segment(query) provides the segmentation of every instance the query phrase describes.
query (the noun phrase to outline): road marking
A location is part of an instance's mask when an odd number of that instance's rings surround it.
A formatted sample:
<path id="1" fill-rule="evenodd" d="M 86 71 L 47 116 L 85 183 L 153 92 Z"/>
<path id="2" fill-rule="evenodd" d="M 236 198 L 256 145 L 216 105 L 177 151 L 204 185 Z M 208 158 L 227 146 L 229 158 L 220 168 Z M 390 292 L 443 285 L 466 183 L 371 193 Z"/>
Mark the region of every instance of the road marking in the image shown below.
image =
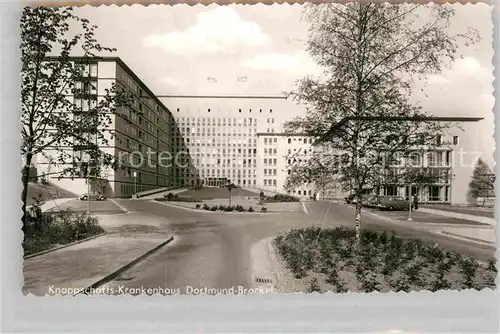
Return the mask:
<path id="1" fill-rule="evenodd" d="M 110 198 L 109 200 L 117 206 L 123 211 L 125 212 L 123 213 L 127 213 L 130 211 L 123 206 L 115 201 L 115 200 Z"/>
<path id="2" fill-rule="evenodd" d="M 301 203 L 303 208 L 306 215 L 308 214 L 308 210 L 304 202 L 301 201 L 300 203 Z"/>

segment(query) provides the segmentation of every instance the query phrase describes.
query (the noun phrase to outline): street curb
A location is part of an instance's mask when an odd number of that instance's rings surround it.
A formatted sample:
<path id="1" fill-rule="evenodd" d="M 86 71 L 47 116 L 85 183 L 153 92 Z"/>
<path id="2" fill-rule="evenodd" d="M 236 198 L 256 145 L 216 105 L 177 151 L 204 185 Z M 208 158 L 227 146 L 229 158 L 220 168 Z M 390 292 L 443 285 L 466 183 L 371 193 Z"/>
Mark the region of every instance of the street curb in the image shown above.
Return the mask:
<path id="1" fill-rule="evenodd" d="M 83 294 L 88 295 L 90 290 L 95 289 L 100 286 L 110 281 L 116 277 L 120 274 L 133 266 L 144 259 L 164 246 L 171 242 L 175 238 L 172 236 L 166 240 L 161 243 L 157 246 L 141 255 L 130 262 L 122 266 L 111 273 L 105 276 L 93 283 L 83 289 L 80 290 L 72 296 L 75 296 L 79 294 Z"/>
<path id="2" fill-rule="evenodd" d="M 161 201 L 151 200 L 151 202 L 157 203 L 168 206 L 187 210 L 201 213 L 222 214 L 235 214 L 256 215 L 262 215 L 283 214 L 303 214 L 303 211 L 302 213 L 298 212 L 246 212 L 239 212 L 235 211 L 231 212 L 217 211 L 212 211 L 201 209 L 195 209 L 169 203 L 166 203 Z"/>
<path id="3" fill-rule="evenodd" d="M 97 235 L 96 235 L 80 240 L 67 244 L 52 248 L 39 252 L 33 254 L 27 255 L 23 257 L 24 260 L 39 256 L 48 253 L 65 248 L 82 243 L 103 236 L 107 234 L 106 230 L 105 232 L 102 233 Z"/>
<path id="4" fill-rule="evenodd" d="M 489 245 L 495 245 L 495 242 L 484 240 L 477 238 L 465 236 L 446 231 L 441 231 L 442 234 L 447 235 L 454 237 L 471 241 Z"/>
<path id="5" fill-rule="evenodd" d="M 120 204 L 118 203 L 113 199 L 109 198 L 108 200 L 109 200 L 114 204 L 121 210 L 123 211 L 121 212 L 125 214 L 130 212 L 129 211 L 129 210 L 124 207 Z"/>

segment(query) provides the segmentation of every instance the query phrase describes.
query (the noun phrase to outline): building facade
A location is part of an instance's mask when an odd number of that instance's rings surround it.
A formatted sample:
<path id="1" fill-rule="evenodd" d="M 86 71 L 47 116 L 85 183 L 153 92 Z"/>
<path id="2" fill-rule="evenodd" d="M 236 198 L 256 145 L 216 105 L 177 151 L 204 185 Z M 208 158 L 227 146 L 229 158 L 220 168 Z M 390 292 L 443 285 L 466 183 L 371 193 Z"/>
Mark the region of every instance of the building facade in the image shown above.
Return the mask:
<path id="1" fill-rule="evenodd" d="M 309 198 L 317 192 L 324 198 L 342 198 L 347 195 L 340 184 L 333 183 L 319 190 L 312 181 L 286 190 L 286 180 L 294 163 L 302 157 L 312 154 L 314 139 L 300 134 L 284 134 L 283 123 L 306 113 L 302 107 L 283 97 L 273 96 L 156 96 L 119 57 L 98 58 L 86 66 L 83 74 L 88 80 L 74 85 L 80 90 L 80 94 L 67 94 L 68 98 L 81 108 L 83 113 L 99 104 L 113 84 L 124 88 L 134 96 L 133 103 L 128 107 L 121 107 L 110 116 L 109 128 L 104 130 L 108 143 L 100 148 L 105 152 L 120 158 L 120 166 L 116 169 L 107 168 L 100 176 L 101 185 L 93 191 L 112 197 L 129 197 L 138 192 L 173 186 L 224 186 L 231 183 L 244 188 L 291 194 L 303 198 Z M 419 168 L 429 170 L 439 176 L 435 182 L 412 188 L 412 195 L 417 195 L 421 202 L 438 203 L 467 203 L 468 184 L 477 160 L 481 155 L 477 121 L 466 122 L 450 129 L 440 136 L 441 147 L 431 151 L 419 148 L 413 156 L 415 167 L 395 166 L 392 173 L 403 173 L 410 168 Z M 86 193 L 88 188 L 86 175 L 79 175 L 73 179 L 58 176 L 56 171 L 65 167 L 54 162 L 54 155 L 51 149 L 36 158 L 38 174 L 48 174 L 49 181 L 77 194 Z M 394 183 L 382 185 L 374 191 L 381 195 L 397 195 L 409 197 L 410 184 Z M 83 153 L 74 147 L 68 147 L 68 156 L 81 158 Z M 139 156 L 148 157 L 141 162 Z"/>
<path id="2" fill-rule="evenodd" d="M 75 82 L 75 87 L 80 93 L 67 92 L 67 98 L 81 109 L 81 114 L 72 117 L 85 117 L 85 113 L 96 107 L 113 85 L 124 88 L 133 96 L 132 103 L 129 107 L 119 107 L 116 112 L 109 115 L 110 125 L 106 128 L 100 129 L 107 141 L 106 145 L 99 145 L 102 151 L 116 157 L 121 161 L 116 169 L 107 168 L 100 173 L 98 182 L 91 182 L 99 185 L 90 190 L 112 197 L 129 197 L 138 192 L 174 185 L 173 168 L 167 163 L 163 164 L 159 163 L 160 156 L 159 152 L 170 152 L 172 143 L 171 133 L 175 131 L 174 120 L 170 111 L 165 106 L 120 58 L 110 57 L 97 59 L 85 65 L 82 74 L 85 78 L 84 82 Z M 63 163 L 55 163 L 57 151 L 49 149 L 36 157 L 38 174 L 47 174 L 47 181 L 77 194 L 88 193 L 87 179 L 83 170 L 73 178 L 59 175 L 57 171 L 63 169 L 74 162 L 76 158 L 85 160 L 85 152 L 77 149 L 76 146 L 66 148 L 68 160 Z M 74 58 L 75 62 L 82 61 L 78 58 Z"/>
<path id="3" fill-rule="evenodd" d="M 174 174 L 179 185 L 192 186 L 200 185 L 211 186 L 223 186 L 229 183 L 245 188 L 265 189 L 270 191 L 283 192 L 282 186 L 284 175 L 282 170 L 273 169 L 267 174 L 267 167 L 278 166 L 278 159 L 280 165 L 284 166 L 285 158 L 281 149 L 277 153 L 277 146 L 263 147 L 269 142 L 261 135 L 268 134 L 276 139 L 281 131 L 284 122 L 290 114 L 300 115 L 300 109 L 289 101 L 281 97 L 249 97 L 214 96 L 174 97 L 162 97 L 163 101 L 171 108 L 178 130 L 173 136 L 176 144 L 172 147 L 177 155 L 185 149 L 185 153 L 191 157 L 192 164 L 187 167 L 176 167 Z M 264 169 L 264 162 L 268 163 L 268 158 L 271 164 Z M 279 175 L 280 183 L 276 182 Z"/>

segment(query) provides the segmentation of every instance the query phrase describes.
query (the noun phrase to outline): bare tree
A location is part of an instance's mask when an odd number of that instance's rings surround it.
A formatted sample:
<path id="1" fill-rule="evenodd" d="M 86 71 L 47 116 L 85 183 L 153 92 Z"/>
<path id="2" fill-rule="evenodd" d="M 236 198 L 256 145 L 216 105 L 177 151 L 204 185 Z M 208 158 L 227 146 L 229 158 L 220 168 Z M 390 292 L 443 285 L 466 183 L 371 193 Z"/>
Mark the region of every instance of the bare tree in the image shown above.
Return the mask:
<path id="1" fill-rule="evenodd" d="M 307 116 L 294 119 L 285 125 L 285 131 L 304 133 L 314 137 L 321 137 L 335 123 L 346 116 L 405 117 L 411 118 L 429 116 L 420 106 L 410 102 L 412 86 L 416 80 L 439 72 L 456 59 L 459 42 L 474 43 L 479 38 L 473 29 L 462 34 L 452 35 L 447 31 L 454 13 L 451 6 L 409 4 L 401 5 L 392 5 L 377 3 L 350 3 L 346 5 L 334 4 L 308 5 L 305 16 L 311 22 L 307 46 L 308 52 L 324 70 L 319 78 L 306 77 L 298 81 L 296 90 L 287 94 L 307 107 Z M 314 153 L 323 166 L 312 164 L 303 167 L 300 173 L 314 177 L 316 182 L 318 176 L 324 174 L 323 168 L 333 168 L 345 186 L 349 185 L 359 197 L 365 189 L 376 186 L 384 176 L 382 172 L 398 160 L 396 152 L 404 152 L 409 147 L 425 144 L 429 146 L 435 145 L 435 136 L 451 124 L 428 122 L 390 122 L 367 120 L 349 121 L 324 143 L 322 152 Z M 337 156 L 339 152 L 347 154 L 350 158 L 338 168 L 327 161 Z M 361 201 L 357 201 L 355 218 L 357 235 L 360 235 L 361 211 Z"/>

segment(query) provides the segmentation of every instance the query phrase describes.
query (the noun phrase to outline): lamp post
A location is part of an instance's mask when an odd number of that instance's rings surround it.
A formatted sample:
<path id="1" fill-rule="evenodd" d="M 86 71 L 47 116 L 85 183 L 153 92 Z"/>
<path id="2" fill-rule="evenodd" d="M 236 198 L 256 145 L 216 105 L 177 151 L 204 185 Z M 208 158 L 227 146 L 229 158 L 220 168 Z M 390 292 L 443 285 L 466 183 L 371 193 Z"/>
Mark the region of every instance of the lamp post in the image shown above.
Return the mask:
<path id="1" fill-rule="evenodd" d="M 137 172 L 134 171 L 133 173 L 134 181 L 134 195 L 137 199 Z"/>
<path id="2" fill-rule="evenodd" d="M 87 172 L 87 216 L 90 217 L 90 173 Z"/>
<path id="3" fill-rule="evenodd" d="M 412 183 L 410 183 L 409 186 L 409 209 L 407 221 L 412 221 L 412 189 Z"/>
<path id="4" fill-rule="evenodd" d="M 231 207 L 231 192 L 233 187 L 234 186 L 230 183 L 227 187 L 229 194 L 229 207 Z"/>

